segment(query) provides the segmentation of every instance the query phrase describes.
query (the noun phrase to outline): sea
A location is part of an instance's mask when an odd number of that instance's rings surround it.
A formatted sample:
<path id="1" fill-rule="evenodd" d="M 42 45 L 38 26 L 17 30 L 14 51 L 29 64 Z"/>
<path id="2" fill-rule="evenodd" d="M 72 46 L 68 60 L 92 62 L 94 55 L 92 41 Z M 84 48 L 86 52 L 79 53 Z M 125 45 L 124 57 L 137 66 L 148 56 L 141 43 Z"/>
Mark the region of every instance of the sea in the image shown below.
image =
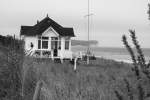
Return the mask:
<path id="1" fill-rule="evenodd" d="M 132 63 L 132 60 L 130 55 L 129 54 L 129 53 L 126 48 L 110 47 L 90 47 L 90 51 L 91 51 L 94 56 L 95 54 L 95 57 L 98 57 L 102 58 L 109 59 L 117 61 L 122 62 Z M 72 49 L 72 51 L 77 53 L 78 52 L 85 52 L 87 51 L 87 47 L 83 46 L 73 46 Z M 142 50 L 144 54 L 144 55 L 147 63 L 150 59 L 150 48 L 142 48 Z M 133 49 L 135 53 L 135 55 L 137 55 L 136 50 L 134 47 Z"/>

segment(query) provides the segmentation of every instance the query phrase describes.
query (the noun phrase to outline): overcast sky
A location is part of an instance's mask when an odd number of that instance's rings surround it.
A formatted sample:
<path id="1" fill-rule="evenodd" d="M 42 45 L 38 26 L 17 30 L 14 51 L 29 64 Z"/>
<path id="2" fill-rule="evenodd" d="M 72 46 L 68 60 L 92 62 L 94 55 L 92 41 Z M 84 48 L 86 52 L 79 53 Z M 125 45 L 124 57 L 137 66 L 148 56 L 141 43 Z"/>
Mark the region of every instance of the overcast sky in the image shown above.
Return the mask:
<path id="1" fill-rule="evenodd" d="M 137 33 L 138 38 L 143 47 L 149 47 L 150 49 L 150 21 L 148 20 L 148 16 L 147 12 L 148 8 L 148 0 L 90 0 L 90 12 L 95 14 L 90 18 L 90 39 L 93 40 L 98 40 L 99 42 L 99 46 L 111 46 L 120 47 L 122 46 L 121 37 L 124 34 L 129 34 L 128 30 L 131 29 L 135 29 Z M 20 27 L 22 25 L 33 25 L 35 24 L 37 20 L 41 20 L 46 17 L 47 12 L 50 18 L 51 18 L 60 24 L 60 25 L 68 27 L 73 27 L 76 35 L 76 39 L 82 39 L 87 40 L 87 18 L 83 17 L 87 14 L 87 0 L 0 0 L 0 34 L 6 35 L 9 34 L 14 34 L 19 35 Z"/>

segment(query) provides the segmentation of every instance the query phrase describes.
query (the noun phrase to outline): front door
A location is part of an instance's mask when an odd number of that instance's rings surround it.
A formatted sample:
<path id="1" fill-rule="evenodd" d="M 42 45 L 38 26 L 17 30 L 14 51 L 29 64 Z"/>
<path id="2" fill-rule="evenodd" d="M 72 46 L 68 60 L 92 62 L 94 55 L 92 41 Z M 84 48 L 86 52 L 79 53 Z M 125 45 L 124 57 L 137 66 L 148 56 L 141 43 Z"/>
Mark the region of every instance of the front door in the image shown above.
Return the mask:
<path id="1" fill-rule="evenodd" d="M 57 57 L 58 55 L 58 47 L 57 49 L 58 45 L 57 41 L 55 41 L 55 45 L 54 52 L 54 57 Z"/>
<path id="2" fill-rule="evenodd" d="M 51 47 L 53 51 L 53 56 L 56 57 L 58 56 L 58 37 L 52 37 L 51 40 Z"/>

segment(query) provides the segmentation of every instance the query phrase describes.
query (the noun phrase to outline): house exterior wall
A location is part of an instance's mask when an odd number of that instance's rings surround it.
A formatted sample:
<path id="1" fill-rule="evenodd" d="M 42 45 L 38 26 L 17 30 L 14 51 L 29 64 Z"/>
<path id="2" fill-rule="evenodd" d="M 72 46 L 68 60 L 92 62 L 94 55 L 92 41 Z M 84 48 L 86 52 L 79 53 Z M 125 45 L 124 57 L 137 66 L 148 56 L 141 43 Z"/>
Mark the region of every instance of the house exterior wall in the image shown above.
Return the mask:
<path id="1" fill-rule="evenodd" d="M 48 50 L 51 50 L 51 37 L 59 37 L 60 41 L 61 41 L 61 48 L 62 49 L 58 50 L 58 56 L 61 56 L 59 57 L 63 59 L 66 58 L 72 58 L 71 45 L 71 40 L 69 37 L 69 48 L 67 51 L 65 48 L 65 43 L 66 37 L 61 37 L 60 38 L 58 34 L 53 28 L 49 27 L 45 32 L 43 32 L 42 36 L 44 36 L 49 37 L 48 44 Z M 33 50 L 38 50 L 38 36 L 24 36 L 25 46 L 25 50 L 30 50 L 31 48 L 31 43 L 33 43 L 33 49 L 31 50 L 35 51 Z"/>
<path id="2" fill-rule="evenodd" d="M 51 27 L 50 27 L 44 32 L 43 32 L 42 36 L 54 37 L 58 37 L 59 36 L 57 32 Z"/>
<path id="3" fill-rule="evenodd" d="M 37 37 L 24 37 L 25 45 L 25 50 L 30 50 L 31 48 L 31 44 L 32 42 L 33 46 L 32 50 L 36 50 L 38 46 L 37 41 Z"/>
<path id="4" fill-rule="evenodd" d="M 43 32 L 42 36 L 50 37 L 49 38 L 48 45 L 48 49 L 51 50 L 51 37 L 58 37 L 59 36 L 57 32 L 55 31 L 54 30 L 52 27 L 50 27 L 44 32 Z"/>
<path id="5" fill-rule="evenodd" d="M 61 45 L 62 49 L 61 47 L 60 56 L 63 58 L 72 58 L 71 44 L 71 39 L 69 39 L 69 49 L 67 51 L 65 48 L 65 43 L 66 37 L 61 37 L 61 43 L 62 41 Z"/>
<path id="6" fill-rule="evenodd" d="M 60 56 L 62 58 L 68 58 L 72 57 L 71 46 L 71 39 L 69 39 L 70 43 L 69 41 L 69 49 L 67 50 L 65 50 L 65 43 L 66 37 L 60 37 L 59 36 L 57 32 L 52 28 L 51 27 L 47 29 L 42 35 L 42 36 L 46 36 L 49 37 L 49 47 L 48 47 L 51 51 L 51 37 L 59 37 L 60 41 L 61 41 L 61 48 L 58 52 L 58 56 Z"/>

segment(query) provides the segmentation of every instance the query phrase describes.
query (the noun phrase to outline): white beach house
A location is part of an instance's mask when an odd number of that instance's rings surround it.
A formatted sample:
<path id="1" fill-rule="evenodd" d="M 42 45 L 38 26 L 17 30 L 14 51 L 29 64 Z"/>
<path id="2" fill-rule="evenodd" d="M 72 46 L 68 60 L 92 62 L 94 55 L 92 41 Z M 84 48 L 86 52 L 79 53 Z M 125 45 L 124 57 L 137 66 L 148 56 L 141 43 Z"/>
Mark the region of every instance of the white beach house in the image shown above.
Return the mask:
<path id="1" fill-rule="evenodd" d="M 21 26 L 20 35 L 22 39 L 23 39 L 25 43 L 24 47 L 27 55 L 30 55 L 36 57 L 46 57 L 53 58 L 68 59 L 72 59 L 71 42 L 71 38 L 75 36 L 74 33 L 73 28 L 67 28 L 60 25 L 50 18 L 49 19 L 48 14 L 43 20 L 39 21 L 36 22 L 38 23 L 33 26 Z"/>

